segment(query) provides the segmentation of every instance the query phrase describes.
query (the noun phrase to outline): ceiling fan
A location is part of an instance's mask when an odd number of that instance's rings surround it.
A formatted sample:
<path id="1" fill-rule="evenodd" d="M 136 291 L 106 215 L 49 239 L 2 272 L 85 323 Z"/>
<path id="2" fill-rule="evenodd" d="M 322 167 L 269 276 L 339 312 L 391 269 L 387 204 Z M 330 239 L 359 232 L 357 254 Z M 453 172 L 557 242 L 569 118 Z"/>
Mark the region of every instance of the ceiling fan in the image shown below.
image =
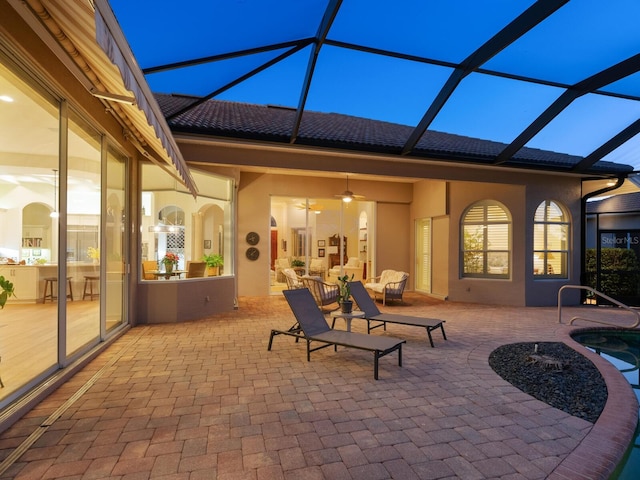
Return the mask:
<path id="1" fill-rule="evenodd" d="M 346 179 L 347 183 L 347 187 L 345 191 L 344 191 L 340 194 L 334 196 L 341 198 L 343 202 L 348 203 L 352 201 L 353 200 L 361 200 L 365 198 L 363 195 L 358 195 L 349 190 L 349 179 L 347 174 Z"/>
<path id="2" fill-rule="evenodd" d="M 304 210 L 308 208 L 308 210 L 317 213 L 315 214 L 319 214 L 325 208 L 321 205 L 311 204 L 309 204 L 307 208 L 307 204 L 303 203 L 300 203 L 296 205 L 296 209 L 297 208 L 301 210 Z"/>

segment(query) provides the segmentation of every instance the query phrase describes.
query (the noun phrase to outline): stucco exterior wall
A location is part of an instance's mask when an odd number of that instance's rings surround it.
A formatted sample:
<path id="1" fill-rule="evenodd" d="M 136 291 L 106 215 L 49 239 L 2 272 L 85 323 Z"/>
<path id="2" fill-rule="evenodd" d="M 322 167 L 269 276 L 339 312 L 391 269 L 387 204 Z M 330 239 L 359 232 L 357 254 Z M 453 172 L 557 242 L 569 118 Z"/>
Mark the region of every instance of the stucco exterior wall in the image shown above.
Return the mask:
<path id="1" fill-rule="evenodd" d="M 383 270 L 388 269 L 410 272 L 412 254 L 409 245 L 413 243 L 413 228 L 410 218 L 410 204 L 384 203 L 377 203 L 376 226 L 375 272 L 371 276 L 379 276 Z M 414 284 L 410 275 L 406 288 L 410 290 Z"/>
<path id="2" fill-rule="evenodd" d="M 543 178 L 533 178 L 526 191 L 526 214 L 525 235 L 527 254 L 523 260 L 526 273 L 524 290 L 527 306 L 556 306 L 558 290 L 564 285 L 569 284 L 576 285 L 580 284 L 580 264 L 583 253 L 581 249 L 582 223 L 581 203 L 582 187 L 580 179 L 572 177 L 550 177 Z M 566 208 L 570 223 L 569 239 L 570 253 L 567 279 L 541 279 L 533 275 L 533 219 L 536 208 L 545 200 L 554 200 Z M 563 298 L 565 305 L 578 303 L 580 298 L 580 292 L 576 290 L 570 290 L 565 293 Z"/>
<path id="3" fill-rule="evenodd" d="M 270 278 L 270 240 L 271 196 L 284 196 L 305 198 L 330 199 L 345 189 L 345 178 L 328 178 L 309 176 L 266 174 L 243 172 L 240 177 L 237 206 L 237 262 L 238 296 L 260 296 L 269 294 Z M 367 201 L 378 201 L 375 221 L 379 229 L 376 236 L 377 247 L 376 252 L 378 256 L 373 263 L 379 267 L 386 264 L 388 268 L 408 270 L 410 264 L 409 243 L 411 229 L 409 223 L 409 206 L 412 196 L 412 188 L 410 184 L 388 182 L 350 181 L 349 186 L 351 190 L 365 196 Z M 245 239 L 247 233 L 252 231 L 257 232 L 261 239 L 257 247 L 260 251 L 260 257 L 255 262 L 247 259 L 245 253 L 249 246 Z M 356 256 L 358 252 L 358 233 L 356 229 L 343 232 L 348 238 L 348 255 Z M 336 218 L 330 234 L 338 233 L 340 219 Z M 315 252 L 318 237 L 314 234 L 313 247 Z M 277 249 L 281 250 L 282 246 L 280 240 Z M 279 250 L 279 256 L 286 253 Z M 290 254 L 290 246 L 286 254 Z M 280 237 L 285 233 L 279 232 Z"/>
<path id="4" fill-rule="evenodd" d="M 422 180 L 413 185 L 413 200 L 411 210 L 412 226 L 414 233 L 417 220 L 430 218 L 432 222 L 431 227 L 432 238 L 431 265 L 432 274 L 431 283 L 431 294 L 440 298 L 447 298 L 448 294 L 449 270 L 449 228 L 448 205 L 448 182 L 440 180 Z M 415 234 L 411 234 L 411 250 L 412 254 L 411 277 L 415 280 L 417 262 L 415 258 Z"/>
<path id="5" fill-rule="evenodd" d="M 526 190 L 524 186 L 516 185 L 464 182 L 450 182 L 450 232 L 449 247 L 451 254 L 449 258 L 449 299 L 453 301 L 510 305 L 524 305 L 525 301 L 524 284 L 524 267 L 521 261 L 524 257 L 525 239 L 525 200 Z M 507 279 L 464 278 L 461 276 L 460 249 L 461 228 L 460 221 L 466 209 L 474 203 L 483 200 L 492 200 L 502 203 L 508 210 L 512 218 L 512 257 L 511 278 Z"/>

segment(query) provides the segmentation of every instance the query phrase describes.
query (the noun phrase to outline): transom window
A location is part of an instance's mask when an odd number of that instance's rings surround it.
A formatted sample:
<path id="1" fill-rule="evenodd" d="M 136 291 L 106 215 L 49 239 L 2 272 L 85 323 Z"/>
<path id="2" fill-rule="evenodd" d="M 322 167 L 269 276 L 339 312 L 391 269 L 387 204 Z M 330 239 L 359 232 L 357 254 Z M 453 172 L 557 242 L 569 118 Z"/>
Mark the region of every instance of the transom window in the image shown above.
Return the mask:
<path id="1" fill-rule="evenodd" d="M 543 277 L 568 278 L 569 238 L 569 231 L 570 225 L 568 217 L 563 206 L 554 201 L 545 200 L 537 207 L 534 218 L 534 236 L 533 273 L 538 278 Z"/>
<path id="2" fill-rule="evenodd" d="M 490 200 L 485 200 L 474 204 L 468 208 L 462 219 L 462 246 L 461 250 L 462 264 L 462 277 L 510 278 L 511 251 L 511 217 L 507 209 L 498 202 Z"/>

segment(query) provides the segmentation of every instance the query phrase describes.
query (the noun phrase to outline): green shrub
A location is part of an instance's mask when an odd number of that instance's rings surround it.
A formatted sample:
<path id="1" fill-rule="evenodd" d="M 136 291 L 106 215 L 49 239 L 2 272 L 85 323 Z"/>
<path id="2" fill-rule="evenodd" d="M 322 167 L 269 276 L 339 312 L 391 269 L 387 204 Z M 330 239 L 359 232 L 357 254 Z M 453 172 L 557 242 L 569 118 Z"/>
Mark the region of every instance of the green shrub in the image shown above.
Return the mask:
<path id="1" fill-rule="evenodd" d="M 640 295 L 640 264 L 636 254 L 633 250 L 617 248 L 605 248 L 601 249 L 600 270 L 600 286 L 597 285 L 597 261 L 595 249 L 587 249 L 586 254 L 586 263 L 585 268 L 587 275 L 587 285 L 605 294 L 614 297 L 636 297 Z"/>

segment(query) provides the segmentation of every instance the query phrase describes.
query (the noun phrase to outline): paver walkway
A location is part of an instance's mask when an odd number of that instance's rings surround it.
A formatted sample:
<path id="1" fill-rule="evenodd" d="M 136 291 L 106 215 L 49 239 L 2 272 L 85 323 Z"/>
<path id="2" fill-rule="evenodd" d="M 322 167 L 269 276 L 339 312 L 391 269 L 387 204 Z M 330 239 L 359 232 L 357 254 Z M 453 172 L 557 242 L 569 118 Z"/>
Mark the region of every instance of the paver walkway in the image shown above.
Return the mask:
<path id="1" fill-rule="evenodd" d="M 635 397 L 613 367 L 603 367 L 611 394 L 607 408 L 595 426 L 557 410 L 517 390 L 494 373 L 487 364 L 488 354 L 500 344 L 527 341 L 554 341 L 566 337 L 567 327 L 558 324 L 554 308 L 513 308 L 438 302 L 409 292 L 406 305 L 380 307 L 383 311 L 426 315 L 446 320 L 447 342 L 435 331 L 435 348 L 430 348 L 425 332 L 420 328 L 389 325 L 387 332 L 376 330 L 374 334 L 406 338 L 401 368 L 394 354 L 380 359 L 380 381 L 372 378 L 372 354 L 356 350 L 328 348 L 314 353 L 307 363 L 304 343 L 287 336 L 276 336 L 272 352 L 267 350 L 270 328 L 288 329 L 295 321 L 283 297 L 240 298 L 238 311 L 198 321 L 179 324 L 134 327 L 85 368 L 0 437 L 0 460 L 11 456 L 31 434 L 37 436 L 0 478 L 33 479 L 279 479 L 477 479 L 606 478 L 623 452 L 635 424 L 632 419 Z M 598 309 L 595 314 L 618 317 L 619 311 Z M 365 322 L 353 320 L 353 330 L 366 332 Z"/>

